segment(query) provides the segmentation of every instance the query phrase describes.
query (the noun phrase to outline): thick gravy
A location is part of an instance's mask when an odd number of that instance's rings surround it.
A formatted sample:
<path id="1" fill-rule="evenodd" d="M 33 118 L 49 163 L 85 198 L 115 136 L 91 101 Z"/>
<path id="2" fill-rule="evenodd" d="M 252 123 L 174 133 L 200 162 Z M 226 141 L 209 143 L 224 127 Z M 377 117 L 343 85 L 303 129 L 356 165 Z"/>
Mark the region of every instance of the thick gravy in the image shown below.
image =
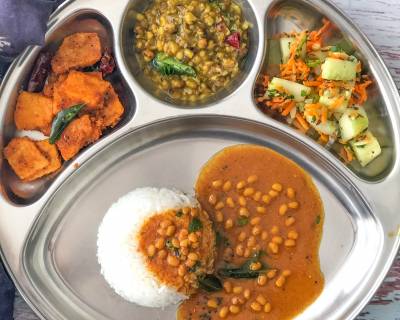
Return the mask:
<path id="1" fill-rule="evenodd" d="M 203 168 L 197 180 L 196 189 L 197 196 L 202 206 L 209 214 L 214 223 L 218 240 L 218 251 L 215 269 L 223 284 L 223 289 L 216 292 L 208 292 L 202 291 L 182 304 L 178 312 L 178 319 L 184 320 L 231 319 L 263 319 L 280 320 L 291 319 L 300 313 L 318 297 L 324 287 L 324 279 L 320 269 L 319 258 L 319 249 L 324 218 L 323 207 L 318 191 L 307 173 L 292 161 L 267 148 L 253 145 L 237 145 L 223 150 L 210 159 Z M 246 267 L 249 272 L 243 274 L 247 278 L 232 278 L 228 276 L 242 277 L 228 268 L 243 267 L 244 262 L 249 262 Z"/>

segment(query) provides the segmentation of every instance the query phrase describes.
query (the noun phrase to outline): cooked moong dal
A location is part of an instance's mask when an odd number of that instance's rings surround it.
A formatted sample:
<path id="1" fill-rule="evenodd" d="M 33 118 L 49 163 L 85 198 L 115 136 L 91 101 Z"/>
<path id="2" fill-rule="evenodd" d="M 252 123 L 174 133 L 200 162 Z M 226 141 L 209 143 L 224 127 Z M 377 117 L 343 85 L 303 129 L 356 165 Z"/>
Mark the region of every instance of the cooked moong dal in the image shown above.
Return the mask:
<path id="1" fill-rule="evenodd" d="M 248 22 L 243 19 L 241 6 L 230 0 L 155 0 L 147 10 L 136 15 L 135 36 L 135 48 L 145 73 L 159 88 L 175 100 L 190 101 L 201 100 L 227 86 L 230 82 L 239 72 L 241 61 L 248 51 L 248 36 L 247 31 L 250 26 Z"/>
<path id="2" fill-rule="evenodd" d="M 178 312 L 178 318 L 183 320 L 232 318 L 237 319 L 265 319 L 280 320 L 291 319 L 301 312 L 317 298 L 323 289 L 324 279 L 320 269 L 318 253 L 324 218 L 323 207 L 317 190 L 308 174 L 295 163 L 271 150 L 260 146 L 248 145 L 239 145 L 226 148 L 211 159 L 202 169 L 195 188 L 198 199 L 203 208 L 209 213 L 217 233 L 218 245 L 215 269 L 223 284 L 223 290 L 212 292 L 200 292 L 182 304 Z"/>

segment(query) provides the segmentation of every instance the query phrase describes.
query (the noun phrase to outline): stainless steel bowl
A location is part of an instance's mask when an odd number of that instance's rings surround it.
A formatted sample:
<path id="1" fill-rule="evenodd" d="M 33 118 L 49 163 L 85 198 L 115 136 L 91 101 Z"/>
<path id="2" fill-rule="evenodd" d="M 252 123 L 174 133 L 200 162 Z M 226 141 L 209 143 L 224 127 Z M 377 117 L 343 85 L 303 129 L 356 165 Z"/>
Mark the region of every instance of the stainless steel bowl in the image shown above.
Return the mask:
<path id="1" fill-rule="evenodd" d="M 107 0 L 76 0 L 67 2 L 52 16 L 46 39 L 50 49 L 65 35 L 78 31 L 95 31 L 101 34 L 105 42 L 113 46 L 118 68 L 114 81 L 127 111 L 120 125 L 65 165 L 60 173 L 37 183 L 22 184 L 15 178 L 5 162 L 1 160 L 0 237 L 2 258 L 21 292 L 33 309 L 44 319 L 173 319 L 176 309 L 159 310 L 144 308 L 125 302 L 111 290 L 100 275 L 96 257 L 96 237 L 98 225 L 109 205 L 120 196 L 135 187 L 144 185 L 175 186 L 189 191 L 202 164 L 215 152 L 225 146 L 243 142 L 257 143 L 275 149 L 303 166 L 313 177 L 320 190 L 326 213 L 326 219 L 320 252 L 322 270 L 326 277 L 326 285 L 321 295 L 298 319 L 353 319 L 369 300 L 385 276 L 399 247 L 399 237 L 389 236 L 400 224 L 399 208 L 400 170 L 397 155 L 400 125 L 400 100 L 395 86 L 384 64 L 368 40 L 342 13 L 327 1 L 316 0 L 274 1 L 249 0 L 241 2 L 247 15 L 254 24 L 251 37 L 254 46 L 243 72 L 232 86 L 205 103 L 208 107 L 194 108 L 178 108 L 155 91 L 140 75 L 130 49 L 132 44 L 128 34 L 133 22 L 131 11 L 145 2 L 122 0 L 110 4 Z M 375 81 L 370 105 L 371 123 L 385 147 L 384 154 L 377 164 L 364 171 L 357 167 L 347 168 L 333 154 L 302 134 L 267 116 L 257 109 L 253 97 L 254 84 L 261 70 L 271 70 L 275 64 L 268 56 L 273 42 L 268 40 L 273 33 L 293 27 L 313 27 L 324 14 L 344 32 L 342 36 L 365 62 Z M 12 116 L 18 90 L 24 82 L 40 49 L 28 48 L 12 65 L 0 90 L 0 149 L 6 144 L 15 132 Z"/>

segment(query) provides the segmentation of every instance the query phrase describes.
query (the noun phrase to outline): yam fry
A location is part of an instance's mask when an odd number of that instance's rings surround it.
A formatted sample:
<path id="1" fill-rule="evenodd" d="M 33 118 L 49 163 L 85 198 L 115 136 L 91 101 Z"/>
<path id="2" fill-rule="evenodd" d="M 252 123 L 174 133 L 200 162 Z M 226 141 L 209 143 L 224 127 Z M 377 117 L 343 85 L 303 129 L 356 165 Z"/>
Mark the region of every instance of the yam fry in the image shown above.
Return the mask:
<path id="1" fill-rule="evenodd" d="M 53 118 L 52 107 L 52 100 L 45 96 L 40 93 L 33 93 L 22 91 L 18 97 L 16 107 L 14 114 L 14 118 L 17 129 L 22 130 L 39 130 L 46 135 L 48 135 L 50 131 L 51 123 Z"/>
<path id="2" fill-rule="evenodd" d="M 83 103 L 86 105 L 84 110 L 90 111 L 98 109 L 102 107 L 104 103 L 105 94 L 109 91 L 111 84 L 104 80 L 100 79 L 97 75 L 84 73 L 77 71 L 71 71 L 63 82 L 58 82 L 54 85 L 53 108 L 53 113 L 56 114 L 62 109 L 78 104 Z"/>
<path id="3" fill-rule="evenodd" d="M 88 115 L 84 115 L 72 121 L 66 128 L 61 135 L 60 139 L 56 143 L 57 146 L 64 160 L 68 160 L 75 156 L 83 147 L 99 139 L 101 135 L 101 131 L 99 127 L 94 124 Z"/>
<path id="4" fill-rule="evenodd" d="M 102 129 L 109 127 L 114 127 L 119 121 L 124 112 L 124 108 L 120 101 L 118 96 L 114 89 L 111 86 L 107 94 L 105 102 L 104 107 L 100 109 L 98 113 L 98 117 L 101 121 L 102 125 Z"/>
<path id="5" fill-rule="evenodd" d="M 48 166 L 36 172 L 36 173 L 29 177 L 30 180 L 34 180 L 37 179 L 54 172 L 58 170 L 61 166 L 62 165 L 60 156 L 56 146 L 55 145 L 51 145 L 48 140 L 44 140 L 40 141 L 36 141 L 35 143 L 38 148 L 47 159 L 49 162 Z"/>
<path id="6" fill-rule="evenodd" d="M 49 166 L 50 162 L 42 153 L 35 143 L 35 142 L 26 137 L 20 137 L 18 138 L 13 138 L 4 150 L 4 155 L 10 165 L 19 178 L 26 181 L 30 181 L 36 179 L 36 175 L 42 170 Z"/>
<path id="7" fill-rule="evenodd" d="M 101 57 L 101 45 L 99 37 L 97 33 L 75 33 L 65 38 L 55 55 L 52 61 L 52 69 L 54 73 L 58 74 L 66 72 L 72 69 L 87 67 L 92 65 L 99 61 Z"/>
<path id="8" fill-rule="evenodd" d="M 60 74 L 58 75 L 54 73 L 50 73 L 46 80 L 43 90 L 43 94 L 48 97 L 52 98 L 53 97 L 54 85 L 58 82 L 62 82 L 66 79 L 67 75 L 67 73 Z"/>

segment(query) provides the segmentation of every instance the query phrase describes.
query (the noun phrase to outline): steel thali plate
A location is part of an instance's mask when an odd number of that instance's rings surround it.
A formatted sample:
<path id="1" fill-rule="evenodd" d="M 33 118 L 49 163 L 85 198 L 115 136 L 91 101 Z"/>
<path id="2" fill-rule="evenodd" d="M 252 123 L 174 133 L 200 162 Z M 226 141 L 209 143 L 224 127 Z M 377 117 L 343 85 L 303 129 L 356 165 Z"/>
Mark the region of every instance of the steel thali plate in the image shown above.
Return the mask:
<path id="1" fill-rule="evenodd" d="M 295 319 L 353 319 L 369 300 L 387 273 L 399 246 L 399 238 L 389 236 L 400 226 L 400 217 L 395 210 L 399 207 L 400 169 L 396 155 L 399 143 L 399 96 L 387 70 L 368 40 L 331 3 L 316 0 L 278 1 L 242 0 L 244 13 L 254 26 L 251 32 L 252 47 L 247 63 L 237 81 L 199 108 L 172 105 L 138 74 L 131 48 L 130 31 L 133 21 L 132 11 L 142 8 L 144 1 L 119 1 L 111 6 L 107 0 L 93 1 L 78 0 L 68 2 L 52 16 L 47 37 L 48 44 L 59 41 L 64 35 L 79 31 L 95 31 L 100 33 L 104 41 L 113 46 L 119 70 L 113 80 L 127 110 L 120 125 L 96 143 L 82 152 L 57 175 L 44 182 L 23 187 L 11 179 L 6 165 L 2 163 L 2 190 L 0 202 L 0 233 L 1 253 L 12 276 L 23 295 L 38 314 L 45 319 L 173 319 L 176 309 L 159 310 L 144 308 L 125 302 L 110 289 L 100 274 L 96 256 L 96 238 L 98 225 L 110 204 L 134 187 L 146 185 L 171 186 L 190 191 L 201 167 L 212 154 L 226 146 L 239 143 L 255 143 L 270 147 L 299 163 L 311 174 L 321 193 L 326 215 L 320 253 L 322 270 L 326 278 L 326 284 L 320 298 Z M 296 131 L 264 115 L 256 108 L 253 97 L 254 83 L 261 70 L 274 68 L 269 53 L 273 48 L 272 34 L 290 28 L 314 27 L 323 15 L 336 24 L 369 68 L 376 84 L 372 95 L 371 120 L 384 144 L 384 155 L 377 165 L 366 171 L 346 167 L 330 152 Z M 14 63 L 1 88 L 0 111 L 2 146 L 13 136 L 12 113 L 18 90 L 29 72 L 39 49 L 31 47 Z"/>

